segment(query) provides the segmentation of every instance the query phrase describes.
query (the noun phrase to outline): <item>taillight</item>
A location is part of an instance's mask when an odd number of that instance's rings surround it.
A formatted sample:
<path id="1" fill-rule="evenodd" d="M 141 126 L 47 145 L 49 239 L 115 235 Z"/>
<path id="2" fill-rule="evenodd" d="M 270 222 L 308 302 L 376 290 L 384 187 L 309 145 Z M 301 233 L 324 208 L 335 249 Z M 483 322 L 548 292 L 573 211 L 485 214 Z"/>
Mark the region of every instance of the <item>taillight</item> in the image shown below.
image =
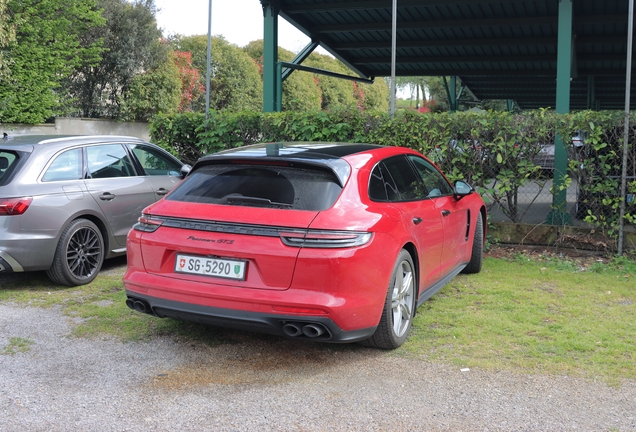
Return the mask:
<path id="1" fill-rule="evenodd" d="M 24 197 L 20 198 L 0 198 L 0 216 L 7 216 L 20 215 L 24 213 L 29 207 L 32 202 L 33 198 L 31 197 Z"/>
<path id="2" fill-rule="evenodd" d="M 151 215 L 143 214 L 138 218 L 138 221 L 133 227 L 134 230 L 145 232 L 153 232 L 157 230 L 163 223 L 165 219 L 153 217 Z"/>
<path id="3" fill-rule="evenodd" d="M 283 243 L 288 246 L 316 248 L 345 248 L 361 246 L 369 242 L 373 234 L 365 232 L 329 231 L 296 230 L 291 231 L 280 231 L 279 234 Z"/>

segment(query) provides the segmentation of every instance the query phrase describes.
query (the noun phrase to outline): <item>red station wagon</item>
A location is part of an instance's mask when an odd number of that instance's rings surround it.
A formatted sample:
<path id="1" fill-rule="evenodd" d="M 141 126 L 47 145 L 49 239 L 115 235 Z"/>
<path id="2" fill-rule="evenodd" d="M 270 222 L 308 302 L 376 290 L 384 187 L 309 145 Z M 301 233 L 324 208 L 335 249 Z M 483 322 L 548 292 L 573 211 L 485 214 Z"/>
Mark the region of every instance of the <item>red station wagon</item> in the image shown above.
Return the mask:
<path id="1" fill-rule="evenodd" d="M 458 180 L 453 186 L 434 164 L 417 152 L 406 148 L 346 143 L 291 143 L 262 144 L 234 149 L 200 158 L 190 173 L 168 196 L 146 208 L 127 238 L 128 267 L 124 279 L 128 307 L 157 316 L 310 340 L 330 342 L 360 342 L 371 347 L 397 349 L 406 339 L 417 307 L 458 273 L 475 273 L 481 270 L 487 211 L 481 197 L 467 184 Z"/>

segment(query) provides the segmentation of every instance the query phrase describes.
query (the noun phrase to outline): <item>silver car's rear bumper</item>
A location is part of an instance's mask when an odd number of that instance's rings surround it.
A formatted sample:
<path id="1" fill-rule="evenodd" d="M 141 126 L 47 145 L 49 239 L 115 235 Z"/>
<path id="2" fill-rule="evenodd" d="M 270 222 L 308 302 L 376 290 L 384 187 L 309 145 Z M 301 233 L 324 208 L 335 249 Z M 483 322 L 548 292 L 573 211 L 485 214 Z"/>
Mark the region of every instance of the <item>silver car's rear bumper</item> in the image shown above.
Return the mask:
<path id="1" fill-rule="evenodd" d="M 7 253 L 1 250 L 0 251 L 0 272 L 23 272 L 24 270 L 22 266 L 12 257 Z"/>

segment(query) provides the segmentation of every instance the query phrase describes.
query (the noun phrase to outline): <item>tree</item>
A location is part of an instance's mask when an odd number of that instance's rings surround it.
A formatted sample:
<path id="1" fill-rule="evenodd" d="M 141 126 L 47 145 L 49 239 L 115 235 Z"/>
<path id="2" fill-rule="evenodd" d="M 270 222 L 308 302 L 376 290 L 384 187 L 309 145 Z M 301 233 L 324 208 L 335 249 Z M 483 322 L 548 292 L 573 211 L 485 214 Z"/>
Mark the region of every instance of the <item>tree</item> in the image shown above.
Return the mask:
<path id="1" fill-rule="evenodd" d="M 246 52 L 237 46 L 226 41 L 223 37 L 218 36 L 212 38 L 210 86 L 210 108 L 215 110 L 226 109 L 238 111 L 259 109 L 262 105 L 262 85 L 257 64 L 252 60 Z M 207 78 L 207 35 L 184 36 L 178 35 L 169 40 L 174 50 L 192 52 L 192 65 L 199 71 L 203 86 Z M 192 108 L 201 111 L 205 111 L 205 101 L 202 97 L 192 102 Z"/>
<path id="2" fill-rule="evenodd" d="M 388 111 L 389 107 L 389 102 L 388 98 L 389 92 L 389 88 L 383 79 L 376 79 L 373 84 L 356 83 L 358 91 L 361 92 L 363 97 L 361 101 L 359 99 L 359 107 L 365 110 Z"/>
<path id="3" fill-rule="evenodd" d="M 60 97 L 56 90 L 60 87 L 60 83 L 71 74 L 76 67 L 96 63 L 102 50 L 100 40 L 86 41 L 81 39 L 81 35 L 104 24 L 104 20 L 100 15 L 94 0 L 9 0 L 7 4 L 8 10 L 6 24 L 16 28 L 15 40 L 7 45 L 5 61 L 10 62 L 10 73 L 0 78 L 0 121 L 7 122 L 40 123 L 52 116 L 60 104 Z"/>
<path id="4" fill-rule="evenodd" d="M 10 24 L 8 19 L 0 19 L 0 77 L 6 72 L 3 57 L 3 53 L 1 49 L 5 47 L 15 40 L 15 30 L 14 26 Z M 7 0 L 0 0 L 0 17 L 6 17 L 8 13 L 7 6 Z"/>
<path id="5" fill-rule="evenodd" d="M 317 82 L 320 87 L 322 95 L 322 109 L 327 110 L 337 108 L 354 108 L 358 106 L 358 102 L 354 96 L 354 87 L 352 81 L 320 75 L 316 75 Z M 353 75 L 353 73 L 340 62 L 329 56 L 313 52 L 305 61 L 305 65 L 313 67 L 347 75 Z"/>
<path id="6" fill-rule="evenodd" d="M 150 121 L 154 115 L 161 113 L 170 114 L 178 111 L 181 100 L 181 89 L 182 83 L 179 69 L 174 60 L 175 54 L 171 54 L 166 60 L 152 69 L 136 75 L 131 81 L 127 92 L 121 95 L 120 119 L 126 121 Z"/>
<path id="7" fill-rule="evenodd" d="M 282 111 L 309 111 L 321 109 L 321 91 L 317 84 L 315 75 L 310 73 L 296 70 L 289 75 L 287 79 L 283 82 L 282 97 Z M 263 60 L 263 40 L 261 39 L 249 43 L 244 49 L 257 64 L 262 76 Z M 291 62 L 294 57 L 294 53 L 283 48 L 278 47 L 278 57 L 280 61 Z"/>
<path id="8" fill-rule="evenodd" d="M 181 83 L 181 93 L 179 107 L 179 112 L 193 111 L 193 102 L 195 101 L 205 94 L 205 87 L 201 82 L 201 75 L 198 69 L 194 68 L 192 64 L 192 52 L 174 51 L 173 60 L 179 71 L 179 75 Z"/>
<path id="9" fill-rule="evenodd" d="M 71 79 L 66 82 L 66 89 L 74 99 L 74 104 L 79 114 L 85 117 L 99 117 L 106 116 L 119 118 L 121 106 L 137 75 L 151 70 L 155 70 L 167 60 L 170 47 L 160 42 L 162 36 L 155 19 L 155 6 L 153 0 L 137 0 L 131 3 L 125 0 L 98 0 L 98 4 L 103 10 L 102 14 L 106 19 L 106 26 L 86 32 L 81 36 L 87 41 L 103 40 L 105 50 L 98 64 L 84 65 L 76 69 Z"/>

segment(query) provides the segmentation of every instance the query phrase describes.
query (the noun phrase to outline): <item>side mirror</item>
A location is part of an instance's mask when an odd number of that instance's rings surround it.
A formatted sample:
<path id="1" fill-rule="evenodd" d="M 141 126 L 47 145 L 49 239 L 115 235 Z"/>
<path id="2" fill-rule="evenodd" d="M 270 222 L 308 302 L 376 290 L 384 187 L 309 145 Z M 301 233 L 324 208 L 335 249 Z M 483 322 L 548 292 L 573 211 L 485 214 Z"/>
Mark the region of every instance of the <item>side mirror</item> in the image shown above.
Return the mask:
<path id="1" fill-rule="evenodd" d="M 185 164 L 181 167 L 180 172 L 182 177 L 186 177 L 190 172 L 192 170 L 192 166 L 188 164 Z"/>
<path id="2" fill-rule="evenodd" d="M 472 186 L 471 186 L 467 183 L 463 181 L 456 181 L 454 184 L 454 195 L 456 200 L 459 200 L 464 197 L 474 192 L 474 190 Z"/>

